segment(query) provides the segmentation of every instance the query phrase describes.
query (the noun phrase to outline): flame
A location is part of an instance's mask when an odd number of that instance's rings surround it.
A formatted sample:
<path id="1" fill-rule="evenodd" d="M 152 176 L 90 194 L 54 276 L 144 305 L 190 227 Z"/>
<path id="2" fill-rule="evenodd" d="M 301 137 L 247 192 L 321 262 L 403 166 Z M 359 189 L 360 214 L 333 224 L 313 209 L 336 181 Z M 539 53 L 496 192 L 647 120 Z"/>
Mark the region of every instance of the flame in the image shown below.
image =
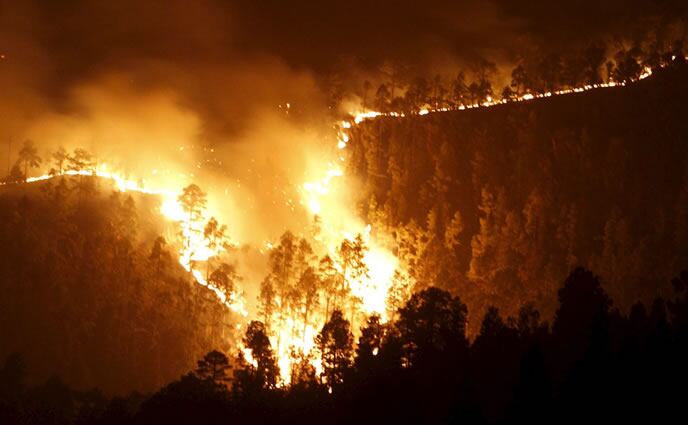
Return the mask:
<path id="1" fill-rule="evenodd" d="M 179 223 L 183 237 L 188 243 L 181 247 L 178 253 L 180 265 L 193 276 L 196 282 L 212 291 L 220 303 L 241 316 L 247 317 L 248 313 L 242 296 L 239 292 L 227 293 L 206 281 L 200 271 L 192 268 L 193 262 L 204 262 L 221 253 L 222 248 L 211 249 L 203 236 L 204 216 L 189 222 L 188 216 L 177 199 L 182 192 L 181 188 L 148 188 L 141 181 L 131 180 L 119 173 L 110 171 L 107 164 L 100 164 L 94 168 L 77 170 L 73 169 L 64 170 L 61 174 L 46 174 L 27 178 L 26 183 L 45 181 L 62 176 L 87 176 L 110 180 L 118 192 L 133 192 L 159 196 L 161 200 L 160 213 L 169 220 Z M 157 175 L 157 169 L 152 173 Z"/>
<path id="2" fill-rule="evenodd" d="M 356 215 L 351 204 L 342 199 L 337 192 L 340 186 L 336 183 L 346 178 L 341 163 L 345 161 L 344 156 L 339 155 L 337 160 L 325 161 L 326 167 L 319 177 L 302 184 L 302 203 L 312 213 L 320 218 L 321 231 L 318 237 L 339 270 L 344 270 L 337 256 L 337 248 L 343 240 L 353 241 L 356 234 L 361 234 L 368 249 L 365 254 L 363 260 L 368 269 L 368 275 L 356 278 L 345 276 L 351 295 L 361 301 L 357 307 L 358 313 L 364 315 L 379 314 L 383 322 L 388 320 L 387 313 L 387 305 L 388 294 L 395 270 L 403 268 L 392 252 L 373 238 L 370 225 L 362 222 Z M 311 323 L 306 323 L 300 318 L 289 316 L 273 327 L 270 337 L 272 345 L 276 348 L 276 353 L 281 373 L 282 384 L 288 384 L 291 378 L 290 373 L 296 360 L 292 357 L 292 352 L 310 353 L 315 347 L 314 340 L 318 332 L 312 323 L 324 323 L 328 317 L 315 317 Z M 337 137 L 336 144 L 337 151 L 345 150 L 350 140 L 349 130 L 365 121 L 383 117 L 405 117 L 403 112 L 384 112 L 369 110 L 364 110 L 350 113 L 351 119 L 341 121 L 335 125 Z M 611 82 L 606 84 L 594 85 L 537 94 L 528 93 L 512 101 L 524 101 L 604 87 L 612 87 L 626 83 Z M 491 106 L 506 103 L 504 99 L 498 100 L 488 97 L 485 102 L 459 106 L 459 110 Z M 416 113 L 421 116 L 436 112 L 448 111 L 448 108 L 432 108 L 426 105 Z M 651 75 L 651 70 L 646 67 L 639 79 L 644 79 Z M 313 361 L 314 366 L 320 372 L 320 364 Z"/>
<path id="3" fill-rule="evenodd" d="M 362 234 L 368 249 L 363 260 L 368 268 L 368 275 L 353 280 L 350 276 L 345 276 L 352 295 L 360 300 L 359 313 L 366 315 L 379 314 L 383 322 L 387 321 L 387 305 L 388 294 L 395 271 L 403 267 L 391 251 L 377 242 L 371 235 L 371 225 L 362 223 L 356 216 L 351 205 L 343 202 L 337 197 L 335 181 L 346 177 L 337 161 L 330 161 L 322 177 L 303 183 L 303 204 L 314 214 L 320 217 L 322 230 L 319 238 L 326 248 L 331 257 L 337 261 L 337 246 L 344 238 L 353 241 L 355 234 Z M 318 332 L 311 324 L 304 324 L 299 318 L 289 317 L 275 329 L 270 337 L 272 345 L 277 347 L 277 356 L 283 384 L 288 384 L 294 360 L 291 355 L 292 350 L 308 353 L 315 348 L 314 339 Z M 510 102 L 519 102 L 603 88 L 623 86 L 628 82 L 611 82 L 540 93 L 527 93 L 515 99 L 496 99 L 489 97 L 482 103 L 460 105 L 457 109 L 461 110 L 498 105 Z M 363 110 L 350 113 L 351 119 L 342 121 L 335 125 L 337 132 L 337 151 L 345 150 L 351 138 L 348 131 L 367 120 L 371 120 L 381 117 L 405 117 L 404 112 L 384 112 L 369 110 Z M 449 111 L 449 108 L 432 108 L 427 105 L 416 112 L 420 117 L 431 113 Z M 652 70 L 646 66 L 637 80 L 642 80 L 652 75 Z M 323 323 L 328 318 L 319 316 L 315 322 Z M 319 362 L 312 361 L 317 371 L 321 369 Z M 339 162 L 344 162 L 344 157 L 339 155 Z M 335 264 L 341 272 L 343 265 Z"/>
<path id="4" fill-rule="evenodd" d="M 312 213 L 320 218 L 320 233 L 316 238 L 324 247 L 339 272 L 345 270 L 338 256 L 337 250 L 344 239 L 353 242 L 356 236 L 360 234 L 367 248 L 362 261 L 368 269 L 367 276 L 353 277 L 349 272 L 344 278 L 352 297 L 361 301 L 351 313 L 353 319 L 361 315 L 379 314 L 383 321 L 387 320 L 386 300 L 395 270 L 399 267 L 399 262 L 390 250 L 380 244 L 372 237 L 371 226 L 360 220 L 356 214 L 352 204 L 341 196 L 338 190 L 346 179 L 341 162 L 345 161 L 344 156 L 338 156 L 337 160 L 325 161 L 326 166 L 320 177 L 302 184 L 302 203 Z M 270 336 L 271 344 L 275 347 L 282 385 L 288 385 L 291 381 L 291 371 L 298 360 L 292 356 L 294 352 L 312 355 L 310 362 L 319 375 L 322 370 L 321 361 L 316 354 L 315 339 L 319 332 L 319 328 L 329 319 L 323 311 L 315 312 L 309 323 L 305 323 L 301 317 L 287 317 L 274 326 Z M 342 150 L 346 148 L 350 139 L 349 130 L 364 120 L 386 115 L 379 112 L 369 111 L 353 115 L 353 119 L 341 121 L 335 126 L 337 130 L 337 150 Z M 352 332 L 357 333 L 360 323 L 352 323 Z"/>
<path id="5" fill-rule="evenodd" d="M 346 181 L 343 164 L 346 160 L 342 153 L 349 145 L 351 129 L 367 120 L 372 120 L 381 117 L 404 117 L 406 113 L 363 110 L 350 112 L 350 119 L 343 120 L 335 125 L 337 137 L 333 159 L 321 162 L 326 165 L 315 178 L 300 185 L 301 202 L 310 212 L 320 218 L 320 232 L 316 238 L 334 261 L 334 265 L 341 273 L 344 269 L 338 256 L 338 248 L 343 240 L 353 241 L 360 234 L 367 248 L 362 260 L 369 270 L 366 275 L 354 277 L 349 274 L 344 277 L 352 296 L 361 301 L 351 315 L 351 319 L 377 313 L 383 322 L 387 321 L 387 298 L 395 271 L 404 269 L 398 258 L 376 238 L 371 226 L 360 219 L 355 212 L 351 201 L 344 198 L 340 189 Z M 205 262 L 221 253 L 222 247 L 211 248 L 203 234 L 205 216 L 191 220 L 178 200 L 183 184 L 167 179 L 162 187 L 148 188 L 142 182 L 128 179 L 120 173 L 110 171 L 105 163 L 87 170 L 67 170 L 60 174 L 68 176 L 95 176 L 112 181 L 116 189 L 121 192 L 135 192 L 154 195 L 161 197 L 160 213 L 170 221 L 178 223 L 185 243 L 179 249 L 179 263 L 193 278 L 198 284 L 208 288 L 225 307 L 247 320 L 249 315 L 241 292 L 226 293 L 206 280 L 201 272 L 193 267 L 197 262 Z M 280 319 L 279 325 L 271 327 L 269 337 L 277 358 L 280 371 L 280 385 L 288 385 L 291 380 L 291 371 L 298 361 L 294 354 L 310 355 L 310 363 L 319 375 L 323 369 L 318 355 L 313 355 L 316 349 L 315 342 L 319 329 L 328 319 L 322 311 L 315 311 L 306 324 L 301 316 L 303 310 L 292 315 Z M 454 109 L 463 110 L 582 92 L 597 89 L 624 86 L 631 81 L 611 81 L 604 83 L 540 93 L 526 93 L 514 99 L 494 99 L 489 97 L 482 103 L 460 105 Z M 448 108 L 434 108 L 426 105 L 415 114 L 422 116 L 432 113 L 452 110 Z M 60 175 L 45 174 L 40 176 L 27 178 L 27 183 L 49 180 Z M 240 345 L 239 349 L 249 363 L 256 365 L 249 349 Z M 645 67 L 637 80 L 642 80 L 652 75 L 652 69 Z M 272 243 L 266 242 L 259 252 L 266 253 L 273 249 Z M 359 323 L 353 323 L 353 332 L 358 332 Z M 158 176 L 160 170 L 154 169 L 151 174 Z"/>

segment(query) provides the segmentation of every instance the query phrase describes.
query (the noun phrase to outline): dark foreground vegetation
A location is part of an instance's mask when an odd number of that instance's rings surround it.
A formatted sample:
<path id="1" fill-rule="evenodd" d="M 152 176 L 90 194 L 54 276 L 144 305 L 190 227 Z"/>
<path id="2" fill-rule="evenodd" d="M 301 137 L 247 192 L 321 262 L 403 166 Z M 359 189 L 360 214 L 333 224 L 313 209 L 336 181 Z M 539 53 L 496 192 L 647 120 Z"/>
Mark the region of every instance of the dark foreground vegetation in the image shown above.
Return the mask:
<path id="1" fill-rule="evenodd" d="M 188 274 L 178 265 L 174 248 L 166 242 L 176 238 L 164 226 L 155 210 L 159 207 L 159 200 L 151 196 L 116 193 L 107 181 L 88 176 L 54 178 L 50 181 L 23 185 L 0 187 L 0 344 L 0 357 L 4 358 L 12 351 L 21 352 L 31 366 L 30 378 L 41 380 L 55 372 L 78 389 L 95 385 L 110 393 L 120 393 L 138 389 L 153 390 L 177 376 L 194 363 L 198 356 L 227 338 L 229 314 L 207 291 L 191 281 Z"/>
<path id="2" fill-rule="evenodd" d="M 0 354 L 0 423 L 70 424 L 241 423 L 465 423 L 620 421 L 664 422 L 685 415 L 685 383 L 688 377 L 688 272 L 677 272 L 688 263 L 688 162 L 686 112 L 688 73 L 680 63 L 632 86 L 487 109 L 435 114 L 403 120 L 376 119 L 351 130 L 351 169 L 361 178 L 367 201 L 362 212 L 379 228 L 387 227 L 416 284 L 416 292 L 400 303 L 387 324 L 375 316 L 350 324 L 347 311 L 334 310 L 316 338 L 316 359 L 305 356 L 287 373 L 292 383 L 284 385 L 267 333 L 271 323 L 250 322 L 240 346 L 225 347 L 231 323 L 225 311 L 177 265 L 152 216 L 152 200 L 100 192 L 93 177 L 58 178 L 47 184 L 5 186 L 0 201 L 0 292 Z M 265 280 L 260 291 L 262 311 L 273 305 L 272 288 L 292 288 L 291 283 Z M 10 182 L 25 181 L 32 155 L 24 155 L 23 168 L 18 165 Z M 273 257 L 297 243 L 286 233 Z M 114 397 L 133 387 L 158 392 Z M 83 391 L 95 382 L 101 389 Z"/>
<path id="3" fill-rule="evenodd" d="M 56 377 L 29 389 L 22 383 L 26 366 L 19 355 L 11 355 L 0 369 L 0 423 L 80 424 L 229 423 L 313 423 L 558 422 L 642 420 L 655 422 L 684 416 L 685 383 L 688 378 L 688 271 L 673 280 L 674 300 L 657 299 L 649 306 L 637 303 L 626 316 L 619 313 L 592 273 L 579 267 L 572 272 L 558 292 L 559 306 L 551 326 L 540 321 L 538 311 L 524 305 L 517 316 L 503 319 L 496 308 L 489 309 L 482 322 L 479 336 L 470 344 L 465 335 L 467 309 L 460 299 L 434 287 L 415 293 L 390 324 L 382 325 L 375 316 L 368 319 L 355 346 L 348 322 L 336 310 L 317 338 L 324 368 L 320 377 L 306 363 L 292 371 L 292 385 L 283 389 L 276 386 L 278 369 L 262 322 L 251 322 L 243 340 L 255 362 L 213 351 L 198 361 L 198 367 L 151 395 L 133 394 L 108 400 L 98 391 L 72 391 Z"/>

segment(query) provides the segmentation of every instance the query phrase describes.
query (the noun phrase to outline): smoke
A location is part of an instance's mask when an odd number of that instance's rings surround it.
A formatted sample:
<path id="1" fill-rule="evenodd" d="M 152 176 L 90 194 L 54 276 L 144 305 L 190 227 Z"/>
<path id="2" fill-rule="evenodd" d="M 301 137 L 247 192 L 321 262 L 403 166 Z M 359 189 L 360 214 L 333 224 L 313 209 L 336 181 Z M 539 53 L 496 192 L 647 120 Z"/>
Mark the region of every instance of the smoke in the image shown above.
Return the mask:
<path id="1" fill-rule="evenodd" d="M 265 256 L 260 254 L 267 242 L 276 240 L 285 229 L 305 233 L 313 217 L 301 203 L 301 184 L 321 172 L 329 149 L 335 145 L 326 102 L 315 75 L 309 69 L 292 66 L 273 54 L 241 52 L 228 42 L 231 32 L 212 1 L 191 3 L 171 2 L 160 8 L 127 1 L 127 6 L 101 2 L 68 5 L 2 4 L 0 22 L 0 84 L 1 144 L 4 148 L 0 157 L 9 163 L 15 162 L 21 142 L 32 139 L 44 160 L 40 174 L 50 169 L 50 153 L 59 147 L 87 149 L 110 168 L 153 188 L 178 189 L 195 182 L 208 194 L 208 213 L 227 225 L 230 240 L 241 247 L 235 254 L 251 301 L 265 270 Z"/>
<path id="2" fill-rule="evenodd" d="M 523 7 L 507 1 L 447 0 L 420 2 L 410 0 L 370 2 L 354 0 L 323 2 L 185 1 L 148 2 L 132 1 L 0 1 L 0 145 L 12 143 L 0 156 L 9 164 L 15 160 L 20 142 L 31 138 L 45 159 L 57 146 L 86 148 L 112 167 L 154 185 L 172 185 L 177 188 L 195 182 L 209 193 L 209 212 L 225 222 L 234 241 L 260 248 L 287 228 L 303 232 L 312 221 L 306 207 L 299 203 L 302 182 L 325 174 L 333 145 L 332 114 L 324 88 L 334 72 L 346 86 L 358 84 L 367 77 L 374 82 L 385 62 L 401 65 L 411 74 L 428 71 L 450 74 L 458 67 L 485 57 L 501 63 L 512 63 L 523 45 L 545 45 L 550 38 L 579 44 L 588 41 L 581 30 L 564 37 L 556 28 L 569 28 L 592 16 L 593 2 L 585 8 L 572 1 L 563 14 L 547 2 L 535 2 Z M 612 25 L 614 16 L 606 8 L 591 28 L 597 36 L 612 28 L 617 33 L 634 30 L 639 15 L 679 10 L 680 3 L 666 0 L 664 9 L 626 7 L 623 23 Z M 260 265 L 260 258 L 246 253 L 246 264 Z M 344 198 L 351 198 L 351 188 L 341 188 Z"/>

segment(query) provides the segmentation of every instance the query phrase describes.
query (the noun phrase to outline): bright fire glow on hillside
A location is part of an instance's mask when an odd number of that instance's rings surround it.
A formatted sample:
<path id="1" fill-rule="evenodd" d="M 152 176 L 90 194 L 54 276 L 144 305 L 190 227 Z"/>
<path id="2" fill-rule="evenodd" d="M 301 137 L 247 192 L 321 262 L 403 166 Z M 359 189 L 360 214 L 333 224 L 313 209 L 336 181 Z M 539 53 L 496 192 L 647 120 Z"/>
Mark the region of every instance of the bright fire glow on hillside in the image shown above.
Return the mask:
<path id="1" fill-rule="evenodd" d="M 214 293 L 219 301 L 231 310 L 244 317 L 248 316 L 244 301 L 239 292 L 228 293 L 208 282 L 200 271 L 191 267 L 196 262 L 205 262 L 210 258 L 219 254 L 222 248 L 210 249 L 207 240 L 203 237 L 204 217 L 189 221 L 188 216 L 181 205 L 178 199 L 182 189 L 162 188 L 146 188 L 142 183 L 128 179 L 116 172 L 110 171 L 105 163 L 94 168 L 78 170 L 65 170 L 60 174 L 46 174 L 39 176 L 26 178 L 26 182 L 30 183 L 49 180 L 61 176 L 73 176 L 96 177 L 112 181 L 116 189 L 121 192 L 133 192 L 161 196 L 161 202 L 160 213 L 169 220 L 179 223 L 182 237 L 190 242 L 187 246 L 182 246 L 178 252 L 180 265 L 187 271 L 191 273 L 196 281 L 201 285 L 206 287 Z"/>
<path id="2" fill-rule="evenodd" d="M 367 316 L 378 313 L 383 321 L 387 321 L 387 299 L 395 272 L 404 268 L 389 248 L 381 245 L 370 225 L 359 218 L 351 202 L 343 198 L 337 189 L 346 183 L 345 157 L 341 151 L 346 149 L 351 139 L 351 129 L 365 121 L 381 117 L 404 117 L 400 112 L 382 112 L 366 110 L 351 113 L 351 117 L 336 124 L 337 138 L 332 160 L 323 161 L 324 166 L 320 173 L 300 186 L 301 202 L 308 211 L 318 219 L 319 231 L 314 238 L 320 245 L 318 254 L 327 255 L 332 261 L 332 271 L 342 277 L 336 282 L 348 293 L 339 305 L 329 305 L 324 310 L 313 311 L 310 317 L 304 308 L 293 309 L 292 314 L 280 316 L 269 329 L 271 342 L 277 356 L 283 386 L 290 383 L 292 370 L 300 356 L 309 358 L 318 373 L 322 368 L 315 352 L 315 337 L 335 306 L 341 308 L 356 333 Z M 251 320 L 241 290 L 228 293 L 208 281 L 196 266 L 222 253 L 222 246 L 212 248 L 203 234 L 208 212 L 192 220 L 178 199 L 184 187 L 178 181 L 151 188 L 110 170 L 105 164 L 88 170 L 67 170 L 60 174 L 46 174 L 26 179 L 27 183 L 42 181 L 61 176 L 95 176 L 112 181 L 117 190 L 124 192 L 135 192 L 160 196 L 161 202 L 160 213 L 169 220 L 178 223 L 182 237 L 187 242 L 180 245 L 178 253 L 180 264 L 198 283 L 212 291 L 220 302 L 247 322 Z M 458 106 L 459 110 L 491 106 L 511 102 L 520 102 L 608 87 L 625 86 L 627 82 L 611 82 L 536 94 L 528 93 L 516 98 L 497 100 L 490 98 L 484 103 Z M 358 245 L 362 252 L 358 272 L 345 261 L 341 249 L 354 249 Z M 449 110 L 426 107 L 416 113 L 420 115 Z M 653 72 L 647 66 L 638 79 L 648 78 Z M 241 347 L 247 360 L 253 362 L 249 351 Z M 273 248 L 269 244 L 267 253 Z"/>

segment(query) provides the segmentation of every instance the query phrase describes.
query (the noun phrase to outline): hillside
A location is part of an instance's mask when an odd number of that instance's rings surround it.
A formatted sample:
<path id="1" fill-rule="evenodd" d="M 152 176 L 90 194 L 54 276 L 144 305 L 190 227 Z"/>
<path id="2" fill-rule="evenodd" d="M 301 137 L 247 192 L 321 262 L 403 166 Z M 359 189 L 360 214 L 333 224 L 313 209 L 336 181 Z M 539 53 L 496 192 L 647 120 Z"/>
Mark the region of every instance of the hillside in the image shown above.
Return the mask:
<path id="1" fill-rule="evenodd" d="M 226 312 L 205 289 L 190 281 L 188 274 L 177 263 L 173 248 L 161 242 L 160 235 L 174 236 L 156 212 L 160 202 L 155 196 L 122 194 L 112 190 L 109 182 L 89 177 L 64 177 L 45 182 L 0 187 L 0 359 L 13 352 L 21 353 L 28 364 L 32 382 L 41 382 L 54 373 L 74 388 L 98 387 L 109 393 L 122 393 L 134 390 L 151 390 L 187 371 L 202 354 L 215 347 L 226 347 L 229 341 L 226 333 Z"/>
<path id="2" fill-rule="evenodd" d="M 435 284 L 456 291 L 467 303 L 476 320 L 490 304 L 511 315 L 521 304 L 532 301 L 551 318 L 557 287 L 575 265 L 584 265 L 599 274 L 617 306 L 624 308 L 639 298 L 647 301 L 667 291 L 669 278 L 688 266 L 688 120 L 688 66 L 676 65 L 635 84 L 494 107 L 401 118 L 383 118 L 367 121 L 353 129 L 350 145 L 350 172 L 360 178 L 364 195 L 362 211 L 376 226 L 391 229 L 411 272 L 423 284 Z"/>

